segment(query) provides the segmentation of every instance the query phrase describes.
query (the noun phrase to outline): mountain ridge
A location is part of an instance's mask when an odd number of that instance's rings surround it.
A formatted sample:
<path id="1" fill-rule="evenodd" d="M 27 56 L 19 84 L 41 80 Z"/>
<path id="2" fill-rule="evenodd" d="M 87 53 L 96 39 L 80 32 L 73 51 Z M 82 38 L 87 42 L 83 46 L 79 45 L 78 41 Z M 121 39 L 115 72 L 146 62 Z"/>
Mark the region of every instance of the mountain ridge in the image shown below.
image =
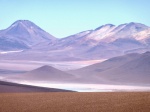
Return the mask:
<path id="1" fill-rule="evenodd" d="M 25 49 L 25 51 L 21 53 L 15 53 L 20 57 L 17 59 L 25 59 L 25 57 L 28 59 L 34 60 L 38 60 L 42 57 L 47 57 L 44 59 L 53 60 L 67 60 L 67 58 L 70 60 L 89 60 L 106 59 L 117 56 L 125 54 L 129 52 L 132 53 L 136 52 L 141 53 L 150 50 L 150 40 L 149 31 L 150 27 L 147 26 L 143 24 L 139 23 L 132 22 L 119 25 L 107 24 L 103 25 L 92 30 L 83 31 L 76 34 L 71 35 L 67 37 L 59 39 L 54 37 L 50 38 L 52 36 L 46 33 L 39 27 L 35 25 L 27 20 L 20 20 L 15 22 L 10 26 L 10 27 L 2 32 L 0 30 L 0 50 L 8 50 Z M 1 56 L 1 58 L 6 59 L 13 59 L 17 56 L 13 53 L 9 54 L 6 54 Z M 10 32 L 14 35 L 9 35 L 10 31 L 7 36 L 7 30 L 9 31 L 9 28 L 13 30 Z M 20 33 L 18 33 L 13 34 L 13 33 L 18 31 Z M 2 35 L 3 32 L 5 33 L 6 31 L 6 35 Z M 37 54 L 36 58 L 32 55 L 36 55 Z M 28 29 L 26 31 L 26 27 L 27 25 Z M 18 27 L 15 27 L 17 23 Z M 33 29 L 32 26 L 36 26 Z M 23 33 L 23 31 L 25 33 L 25 37 Z M 11 28 L 13 27 L 14 29 Z M 47 54 L 46 56 L 44 55 Z"/>

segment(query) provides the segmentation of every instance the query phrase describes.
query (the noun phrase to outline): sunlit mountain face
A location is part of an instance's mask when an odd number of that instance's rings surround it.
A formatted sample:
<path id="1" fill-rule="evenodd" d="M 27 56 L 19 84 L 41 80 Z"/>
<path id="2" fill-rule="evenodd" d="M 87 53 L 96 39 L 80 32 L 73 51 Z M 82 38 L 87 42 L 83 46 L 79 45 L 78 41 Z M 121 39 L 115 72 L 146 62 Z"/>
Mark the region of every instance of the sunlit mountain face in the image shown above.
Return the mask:
<path id="1" fill-rule="evenodd" d="M 149 46 L 150 40 L 149 31 L 150 27 L 140 23 L 134 23 L 134 22 L 123 24 L 116 26 L 112 24 L 106 24 L 99 27 L 93 30 L 82 31 L 82 32 L 63 38 L 60 39 L 56 38 L 45 31 L 33 23 L 27 20 L 19 20 L 15 22 L 12 25 L 6 29 L 0 31 L 0 50 L 4 52 L 4 51 L 8 51 L 5 53 L 0 53 L 2 54 L 6 54 L 1 56 L 1 59 L 13 59 L 18 58 L 16 59 L 42 60 L 65 61 L 88 60 L 92 60 L 107 59 L 116 56 L 123 55 L 129 53 L 135 53 L 133 52 L 142 53 L 148 51 L 149 51 Z M 25 52 L 13 52 L 16 51 L 17 50 L 22 50 Z M 41 58 L 44 57 L 46 58 Z"/>

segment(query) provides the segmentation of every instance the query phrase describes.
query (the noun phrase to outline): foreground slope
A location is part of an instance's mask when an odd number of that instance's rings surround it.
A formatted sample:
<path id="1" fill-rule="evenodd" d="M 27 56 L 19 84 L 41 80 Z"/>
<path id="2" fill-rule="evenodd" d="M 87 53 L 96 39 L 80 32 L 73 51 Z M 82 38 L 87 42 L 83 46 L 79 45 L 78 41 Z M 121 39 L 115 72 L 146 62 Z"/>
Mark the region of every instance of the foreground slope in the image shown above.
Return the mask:
<path id="1" fill-rule="evenodd" d="M 67 90 L 58 89 L 52 88 L 48 88 L 33 86 L 20 84 L 8 82 L 2 81 L 0 81 L 0 93 L 12 93 L 16 92 L 14 93 L 25 92 L 70 92 Z"/>

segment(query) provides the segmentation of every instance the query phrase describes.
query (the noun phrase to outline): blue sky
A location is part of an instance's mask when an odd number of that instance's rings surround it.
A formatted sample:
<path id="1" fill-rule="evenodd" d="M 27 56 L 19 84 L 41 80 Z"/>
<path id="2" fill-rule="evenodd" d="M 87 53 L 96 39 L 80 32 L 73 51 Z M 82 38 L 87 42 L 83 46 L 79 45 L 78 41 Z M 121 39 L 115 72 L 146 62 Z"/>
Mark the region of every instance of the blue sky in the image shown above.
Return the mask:
<path id="1" fill-rule="evenodd" d="M 65 37 L 85 30 L 95 29 L 95 28 L 105 24 L 111 23 L 117 25 L 125 23 L 133 22 L 137 22 L 145 24 L 149 26 L 150 26 L 150 0 L 0 0 L 0 29 L 4 29 L 11 25 L 11 24 L 17 20 L 29 20 L 33 22 L 49 33 L 59 38 Z"/>

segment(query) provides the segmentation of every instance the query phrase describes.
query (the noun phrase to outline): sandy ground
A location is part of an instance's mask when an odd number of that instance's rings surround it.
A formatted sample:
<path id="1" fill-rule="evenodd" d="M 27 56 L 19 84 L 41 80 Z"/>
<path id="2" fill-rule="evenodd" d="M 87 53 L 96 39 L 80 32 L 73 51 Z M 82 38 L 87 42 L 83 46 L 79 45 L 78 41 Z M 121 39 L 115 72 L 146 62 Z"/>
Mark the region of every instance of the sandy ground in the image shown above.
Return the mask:
<path id="1" fill-rule="evenodd" d="M 149 112 L 150 110 L 150 93 L 146 92 L 124 92 L 126 93 L 121 92 L 99 93 L 63 93 L 59 92 L 61 93 L 19 93 L 13 94 L 15 93 L 0 94 L 0 112 Z"/>

